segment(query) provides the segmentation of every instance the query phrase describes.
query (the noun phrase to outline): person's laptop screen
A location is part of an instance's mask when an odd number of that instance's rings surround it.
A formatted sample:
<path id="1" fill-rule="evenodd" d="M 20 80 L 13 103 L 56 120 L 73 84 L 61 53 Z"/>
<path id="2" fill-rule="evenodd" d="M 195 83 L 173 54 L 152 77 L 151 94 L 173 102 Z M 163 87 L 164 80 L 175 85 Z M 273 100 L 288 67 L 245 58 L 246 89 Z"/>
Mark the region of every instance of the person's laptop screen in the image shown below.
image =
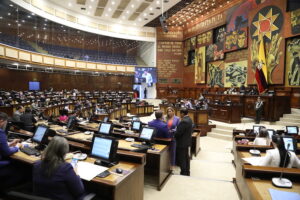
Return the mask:
<path id="1" fill-rule="evenodd" d="M 93 144 L 91 153 L 92 155 L 100 158 L 109 159 L 111 149 L 112 141 L 113 140 L 99 137 L 95 137 Z"/>
<path id="2" fill-rule="evenodd" d="M 297 135 L 298 133 L 298 127 L 296 126 L 286 126 L 287 134 Z"/>
<path id="3" fill-rule="evenodd" d="M 41 143 L 45 134 L 47 130 L 47 128 L 48 127 L 38 126 L 32 139 L 34 142 Z"/>
<path id="4" fill-rule="evenodd" d="M 259 133 L 261 126 L 253 126 L 253 132 L 255 133 Z"/>
<path id="5" fill-rule="evenodd" d="M 141 126 L 141 122 L 137 121 L 134 121 L 132 125 L 132 130 L 134 130 L 139 131 Z"/>
<path id="6" fill-rule="evenodd" d="M 145 128 L 145 126 L 142 130 L 141 135 L 140 133 L 140 138 L 146 140 L 151 140 L 154 132 L 154 129 L 149 128 Z"/>
<path id="7" fill-rule="evenodd" d="M 286 149 L 286 150 L 291 151 L 295 151 L 294 146 L 294 141 L 292 137 L 283 137 L 284 145 Z"/>
<path id="8" fill-rule="evenodd" d="M 266 130 L 268 131 L 268 134 L 269 138 L 273 138 L 272 137 L 275 131 L 271 129 Z"/>
<path id="9" fill-rule="evenodd" d="M 108 135 L 110 133 L 111 125 L 110 123 L 102 123 L 99 128 L 99 132 L 98 130 L 99 133 Z"/>

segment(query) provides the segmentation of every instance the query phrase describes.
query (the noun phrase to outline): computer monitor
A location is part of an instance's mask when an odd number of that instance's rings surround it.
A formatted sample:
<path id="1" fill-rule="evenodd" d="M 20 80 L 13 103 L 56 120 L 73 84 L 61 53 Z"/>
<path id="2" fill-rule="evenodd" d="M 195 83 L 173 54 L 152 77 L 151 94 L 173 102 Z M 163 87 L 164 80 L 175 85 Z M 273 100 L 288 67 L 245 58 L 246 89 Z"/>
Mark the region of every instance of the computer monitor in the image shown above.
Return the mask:
<path id="1" fill-rule="evenodd" d="M 69 116 L 66 127 L 68 129 L 72 129 L 76 120 L 76 117 L 75 116 L 71 116 L 70 118 Z"/>
<path id="2" fill-rule="evenodd" d="M 107 123 L 109 121 L 109 117 L 107 115 L 105 118 L 104 116 L 103 122 Z"/>
<path id="3" fill-rule="evenodd" d="M 151 143 L 156 131 L 156 129 L 155 128 L 145 127 L 144 128 L 143 127 L 139 137 L 140 139 L 147 143 Z"/>
<path id="4" fill-rule="evenodd" d="M 271 137 L 275 134 L 275 130 L 271 129 L 267 129 L 268 133 L 268 137 L 271 139 L 273 138 Z"/>
<path id="5" fill-rule="evenodd" d="M 118 141 L 112 138 L 108 138 L 97 135 L 94 135 L 91 146 L 91 149 L 90 156 L 96 158 L 95 164 L 106 166 L 112 166 L 114 162 L 115 165 L 117 161 L 116 153 L 118 148 Z"/>
<path id="6" fill-rule="evenodd" d="M 253 132 L 257 134 L 258 134 L 260 130 L 262 127 L 262 126 L 253 125 Z"/>
<path id="7" fill-rule="evenodd" d="M 137 117 L 132 117 L 132 121 L 139 121 L 139 118 Z"/>
<path id="8" fill-rule="evenodd" d="M 298 126 L 286 126 L 286 133 L 290 135 L 298 135 Z"/>
<path id="9" fill-rule="evenodd" d="M 132 128 L 130 128 L 134 131 L 135 131 L 139 132 L 141 130 L 142 124 L 140 121 L 133 121 L 132 124 Z"/>
<path id="10" fill-rule="evenodd" d="M 44 142 L 46 139 L 46 137 L 45 137 L 48 130 L 48 127 L 46 126 L 39 125 L 36 129 L 36 130 L 32 138 L 32 141 L 37 143 L 40 144 L 44 143 Z"/>
<path id="11" fill-rule="evenodd" d="M 295 151 L 297 149 L 297 145 L 296 141 L 293 137 L 285 136 L 283 138 L 284 145 L 286 149 L 286 150 L 291 151 Z"/>
<path id="12" fill-rule="evenodd" d="M 112 125 L 111 123 L 101 123 L 99 126 L 98 132 L 99 134 L 108 135 L 111 133 Z"/>

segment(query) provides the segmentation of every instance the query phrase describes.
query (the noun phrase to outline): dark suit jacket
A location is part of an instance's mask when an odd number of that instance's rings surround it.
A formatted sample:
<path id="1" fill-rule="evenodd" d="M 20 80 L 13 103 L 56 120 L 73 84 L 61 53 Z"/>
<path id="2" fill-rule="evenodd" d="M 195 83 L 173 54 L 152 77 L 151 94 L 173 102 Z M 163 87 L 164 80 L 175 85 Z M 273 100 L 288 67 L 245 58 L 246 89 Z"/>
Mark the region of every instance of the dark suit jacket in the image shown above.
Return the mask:
<path id="1" fill-rule="evenodd" d="M 149 126 L 152 127 L 156 128 L 156 132 L 157 130 L 155 137 L 165 138 L 169 138 L 172 136 L 169 133 L 169 131 L 166 123 L 160 120 L 154 119 L 156 120 L 153 120 L 149 122 L 148 123 Z"/>
<path id="2" fill-rule="evenodd" d="M 23 114 L 22 114 L 20 118 L 21 122 L 23 122 L 25 127 L 28 126 L 34 126 L 34 123 L 36 123 L 36 121 L 34 117 L 31 113 L 25 113 Z"/>
<path id="3" fill-rule="evenodd" d="M 177 148 L 182 148 L 189 147 L 191 144 L 191 140 L 193 128 L 192 121 L 190 117 L 188 116 L 184 116 L 182 120 L 179 123 L 176 130 L 174 137 L 175 137 L 176 141 Z"/>
<path id="4" fill-rule="evenodd" d="M 33 173 L 33 189 L 35 194 L 41 196 L 46 197 L 57 200 L 79 200 L 83 199 L 84 195 L 84 187 L 80 177 L 76 175 L 74 170 L 70 163 L 62 163 L 50 178 L 44 176 L 41 167 L 41 161 L 34 164 Z"/>

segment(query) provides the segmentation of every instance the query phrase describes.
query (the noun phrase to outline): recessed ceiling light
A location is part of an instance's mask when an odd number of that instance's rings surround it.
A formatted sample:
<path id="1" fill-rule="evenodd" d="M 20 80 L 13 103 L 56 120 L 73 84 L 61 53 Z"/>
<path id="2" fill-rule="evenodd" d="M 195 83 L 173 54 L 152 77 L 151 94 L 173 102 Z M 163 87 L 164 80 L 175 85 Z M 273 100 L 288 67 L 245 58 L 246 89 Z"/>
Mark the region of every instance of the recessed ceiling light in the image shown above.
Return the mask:
<path id="1" fill-rule="evenodd" d="M 112 1 L 112 5 L 116 4 L 115 3 L 115 1 Z"/>
<path id="2" fill-rule="evenodd" d="M 72 5 L 72 3 L 69 2 L 68 5 L 70 8 Z"/>
<path id="3" fill-rule="evenodd" d="M 134 4 L 132 4 L 131 7 L 134 8 Z"/>
<path id="4" fill-rule="evenodd" d="M 139 17 L 138 21 L 142 21 L 141 17 L 140 19 Z"/>
<path id="5" fill-rule="evenodd" d="M 9 17 L 11 14 L 12 13 L 8 13 Z"/>
<path id="6" fill-rule="evenodd" d="M 26 17 L 31 18 L 31 16 L 29 15 Z"/>
<path id="7" fill-rule="evenodd" d="M 109 8 L 108 7 L 108 11 L 111 11 L 113 9 Z"/>
<path id="8" fill-rule="evenodd" d="M 11 4 L 8 6 L 13 7 L 13 5 Z"/>
<path id="9" fill-rule="evenodd" d="M 144 16 L 147 16 L 147 13 L 144 13 Z"/>
<path id="10" fill-rule="evenodd" d="M 94 2 L 94 0 L 91 0 L 91 2 Z"/>
<path id="11" fill-rule="evenodd" d="M 106 17 L 108 17 L 108 14 L 105 14 Z"/>
<path id="12" fill-rule="evenodd" d="M 88 15 L 90 15 L 90 12 L 87 12 Z"/>
<path id="13" fill-rule="evenodd" d="M 129 12 L 127 9 L 126 13 L 128 14 Z"/>
<path id="14" fill-rule="evenodd" d="M 151 6 L 150 8 L 149 8 L 151 12 L 153 9 Z"/>
<path id="15" fill-rule="evenodd" d="M 32 16 L 36 15 L 34 14 L 36 13 L 31 13 Z"/>
<path id="16" fill-rule="evenodd" d="M 156 1 L 156 4 L 160 4 L 160 1 L 158 1 L 160 0 Z"/>
<path id="17" fill-rule="evenodd" d="M 89 9 L 92 9 L 92 6 L 89 6 Z"/>

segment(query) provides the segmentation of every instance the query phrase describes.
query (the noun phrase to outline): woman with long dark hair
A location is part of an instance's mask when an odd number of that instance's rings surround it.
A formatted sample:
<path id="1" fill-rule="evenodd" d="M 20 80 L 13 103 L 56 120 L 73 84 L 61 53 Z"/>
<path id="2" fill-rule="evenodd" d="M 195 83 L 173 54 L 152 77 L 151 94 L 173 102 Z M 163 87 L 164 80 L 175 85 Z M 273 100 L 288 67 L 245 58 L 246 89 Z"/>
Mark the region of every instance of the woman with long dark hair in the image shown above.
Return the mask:
<path id="1" fill-rule="evenodd" d="M 294 152 L 290 151 L 287 151 L 285 147 L 284 142 L 282 137 L 278 136 L 279 137 L 275 137 L 275 139 L 273 141 L 275 148 L 271 150 L 267 150 L 266 152 L 266 156 L 265 156 L 260 164 L 262 166 L 281 167 L 286 167 L 290 168 L 293 167 L 300 168 L 300 161 L 297 157 Z"/>
<path id="2" fill-rule="evenodd" d="M 42 155 L 42 159 L 34 165 L 33 174 L 33 189 L 35 194 L 41 196 L 59 200 L 80 200 L 84 198 L 84 187 L 82 182 L 79 176 L 77 176 L 71 164 L 64 161 L 64 156 L 68 153 L 69 149 L 69 145 L 66 139 L 62 137 L 56 136 L 51 140 L 48 146 L 45 150 Z"/>

